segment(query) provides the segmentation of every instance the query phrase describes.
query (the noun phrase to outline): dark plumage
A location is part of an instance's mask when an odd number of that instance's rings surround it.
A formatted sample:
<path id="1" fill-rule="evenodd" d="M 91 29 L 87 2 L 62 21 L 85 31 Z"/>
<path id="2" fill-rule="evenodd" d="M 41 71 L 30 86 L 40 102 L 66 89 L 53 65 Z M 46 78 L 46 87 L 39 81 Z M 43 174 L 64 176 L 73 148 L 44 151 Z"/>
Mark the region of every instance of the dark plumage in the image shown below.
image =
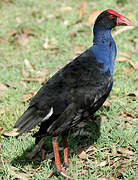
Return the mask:
<path id="1" fill-rule="evenodd" d="M 44 85 L 33 98 L 28 108 L 16 123 L 14 127 L 21 134 L 32 129 L 37 125 L 40 124 L 40 129 L 35 135 L 37 143 L 44 136 L 49 135 L 53 137 L 53 146 L 55 154 L 55 158 L 57 170 L 64 176 L 66 176 L 66 174 L 61 168 L 59 157 L 56 157 L 58 153 L 57 144 L 57 136 L 61 134 L 64 140 L 65 134 L 71 128 L 82 121 L 85 118 L 89 117 L 100 108 L 108 96 L 112 88 L 113 82 L 113 76 L 114 62 L 116 55 L 116 46 L 113 39 L 111 35 L 111 29 L 117 25 L 131 25 L 131 22 L 126 18 L 122 16 L 114 11 L 109 9 L 100 14 L 95 23 L 94 28 L 94 43 L 92 47 L 91 47 L 60 70 L 50 79 Z M 64 153 L 65 163 L 68 165 L 67 155 L 68 154 Z"/>

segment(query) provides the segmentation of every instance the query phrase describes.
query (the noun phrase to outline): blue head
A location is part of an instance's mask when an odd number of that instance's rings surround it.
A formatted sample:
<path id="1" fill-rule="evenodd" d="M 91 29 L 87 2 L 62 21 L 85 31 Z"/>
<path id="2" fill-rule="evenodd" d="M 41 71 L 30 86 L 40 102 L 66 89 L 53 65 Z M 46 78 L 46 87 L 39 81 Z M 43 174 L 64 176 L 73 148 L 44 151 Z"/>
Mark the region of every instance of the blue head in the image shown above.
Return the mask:
<path id="1" fill-rule="evenodd" d="M 114 63 L 116 56 L 117 53 L 116 46 L 111 34 L 111 29 L 115 27 L 115 26 L 124 25 L 131 25 L 131 21 L 126 18 L 125 17 L 110 9 L 108 9 L 100 14 L 96 20 L 94 27 L 93 34 L 94 32 L 94 39 L 93 41 L 94 45 L 89 49 L 94 53 L 97 60 L 98 61 L 104 64 L 104 71 L 109 71 L 111 75 L 113 74 L 114 64 Z"/>

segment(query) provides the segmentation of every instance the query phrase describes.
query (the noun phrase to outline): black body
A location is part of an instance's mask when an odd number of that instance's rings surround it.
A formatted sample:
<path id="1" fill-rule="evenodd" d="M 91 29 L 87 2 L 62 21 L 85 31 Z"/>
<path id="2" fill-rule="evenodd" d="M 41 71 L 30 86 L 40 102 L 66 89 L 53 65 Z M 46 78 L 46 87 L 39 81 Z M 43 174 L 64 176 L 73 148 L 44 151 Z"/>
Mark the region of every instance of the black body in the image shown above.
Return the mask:
<path id="1" fill-rule="evenodd" d="M 68 130 L 73 126 L 77 124 L 82 120 L 87 117 L 91 116 L 93 113 L 99 109 L 106 99 L 111 89 L 112 85 L 112 79 L 109 72 L 104 72 L 103 68 L 103 64 L 97 62 L 93 54 L 88 50 L 82 54 L 73 61 L 67 65 L 53 76 L 38 92 L 31 102 L 29 107 L 21 117 L 16 123 L 14 128 L 18 128 L 20 133 L 31 130 L 34 127 L 42 122 L 40 130 L 36 135 L 49 135 L 56 136 L 64 131 Z M 47 115 L 53 106 L 53 113 L 50 118 L 43 122 L 44 117 Z"/>
<path id="2" fill-rule="evenodd" d="M 113 82 L 112 76 L 115 57 L 116 57 L 116 47 L 113 39 L 110 33 L 111 29 L 116 26 L 117 17 L 113 15 L 110 19 L 110 13 L 106 11 L 100 14 L 95 23 L 94 28 L 94 45 L 79 56 L 56 73 L 52 78 L 48 80 L 35 96 L 30 103 L 30 105 L 28 108 L 16 123 L 14 127 L 18 130 L 19 134 L 21 134 L 32 129 L 37 125 L 40 124 L 40 130 L 34 135 L 37 137 L 48 135 L 55 136 L 67 131 L 72 127 L 79 123 L 85 118 L 92 116 L 102 105 L 108 96 L 112 88 Z M 48 118 L 44 118 L 50 113 L 52 114 Z"/>

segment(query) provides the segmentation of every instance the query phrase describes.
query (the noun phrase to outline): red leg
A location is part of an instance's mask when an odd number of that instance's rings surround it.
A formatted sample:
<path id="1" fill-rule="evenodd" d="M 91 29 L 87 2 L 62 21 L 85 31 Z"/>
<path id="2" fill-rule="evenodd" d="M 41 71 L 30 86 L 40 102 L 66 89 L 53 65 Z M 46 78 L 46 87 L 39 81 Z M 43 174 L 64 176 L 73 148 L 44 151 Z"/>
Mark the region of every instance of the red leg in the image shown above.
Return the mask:
<path id="1" fill-rule="evenodd" d="M 61 169 L 61 165 L 59 153 L 58 142 L 57 141 L 58 137 L 53 137 L 52 140 L 53 147 L 55 159 L 55 162 L 57 170 L 61 171 L 62 167 Z"/>
<path id="2" fill-rule="evenodd" d="M 68 146 L 67 139 L 67 135 L 62 135 L 63 146 L 64 158 L 64 163 L 65 167 L 69 167 L 69 162 L 68 153 L 69 155 L 68 150 Z"/>
<path id="3" fill-rule="evenodd" d="M 57 173 L 61 175 L 66 178 L 71 179 L 73 178 L 69 176 L 68 176 L 66 172 L 65 173 L 64 169 L 61 168 L 61 165 L 59 153 L 58 142 L 57 141 L 58 137 L 53 137 L 52 139 L 52 143 L 54 152 L 55 160 L 56 167 L 48 176 L 49 179 L 53 174 L 54 173 L 56 172 Z"/>

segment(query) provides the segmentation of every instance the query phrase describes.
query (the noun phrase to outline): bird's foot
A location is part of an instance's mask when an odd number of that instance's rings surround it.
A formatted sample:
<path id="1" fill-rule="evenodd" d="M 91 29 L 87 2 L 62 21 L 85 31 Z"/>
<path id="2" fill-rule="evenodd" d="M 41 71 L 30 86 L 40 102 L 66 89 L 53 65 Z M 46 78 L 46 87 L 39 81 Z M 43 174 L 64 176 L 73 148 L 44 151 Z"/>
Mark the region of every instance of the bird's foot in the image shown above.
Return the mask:
<path id="1" fill-rule="evenodd" d="M 73 179 L 65 170 L 65 168 L 60 169 L 62 170 L 57 170 L 57 174 L 58 174 L 64 177 L 64 178 Z"/>
<path id="2" fill-rule="evenodd" d="M 53 174 L 55 174 L 63 176 L 65 178 L 72 180 L 73 178 L 69 175 L 68 174 L 65 170 L 65 167 L 64 167 L 60 170 L 56 168 L 49 173 L 47 177 L 48 178 L 52 177 Z"/>

